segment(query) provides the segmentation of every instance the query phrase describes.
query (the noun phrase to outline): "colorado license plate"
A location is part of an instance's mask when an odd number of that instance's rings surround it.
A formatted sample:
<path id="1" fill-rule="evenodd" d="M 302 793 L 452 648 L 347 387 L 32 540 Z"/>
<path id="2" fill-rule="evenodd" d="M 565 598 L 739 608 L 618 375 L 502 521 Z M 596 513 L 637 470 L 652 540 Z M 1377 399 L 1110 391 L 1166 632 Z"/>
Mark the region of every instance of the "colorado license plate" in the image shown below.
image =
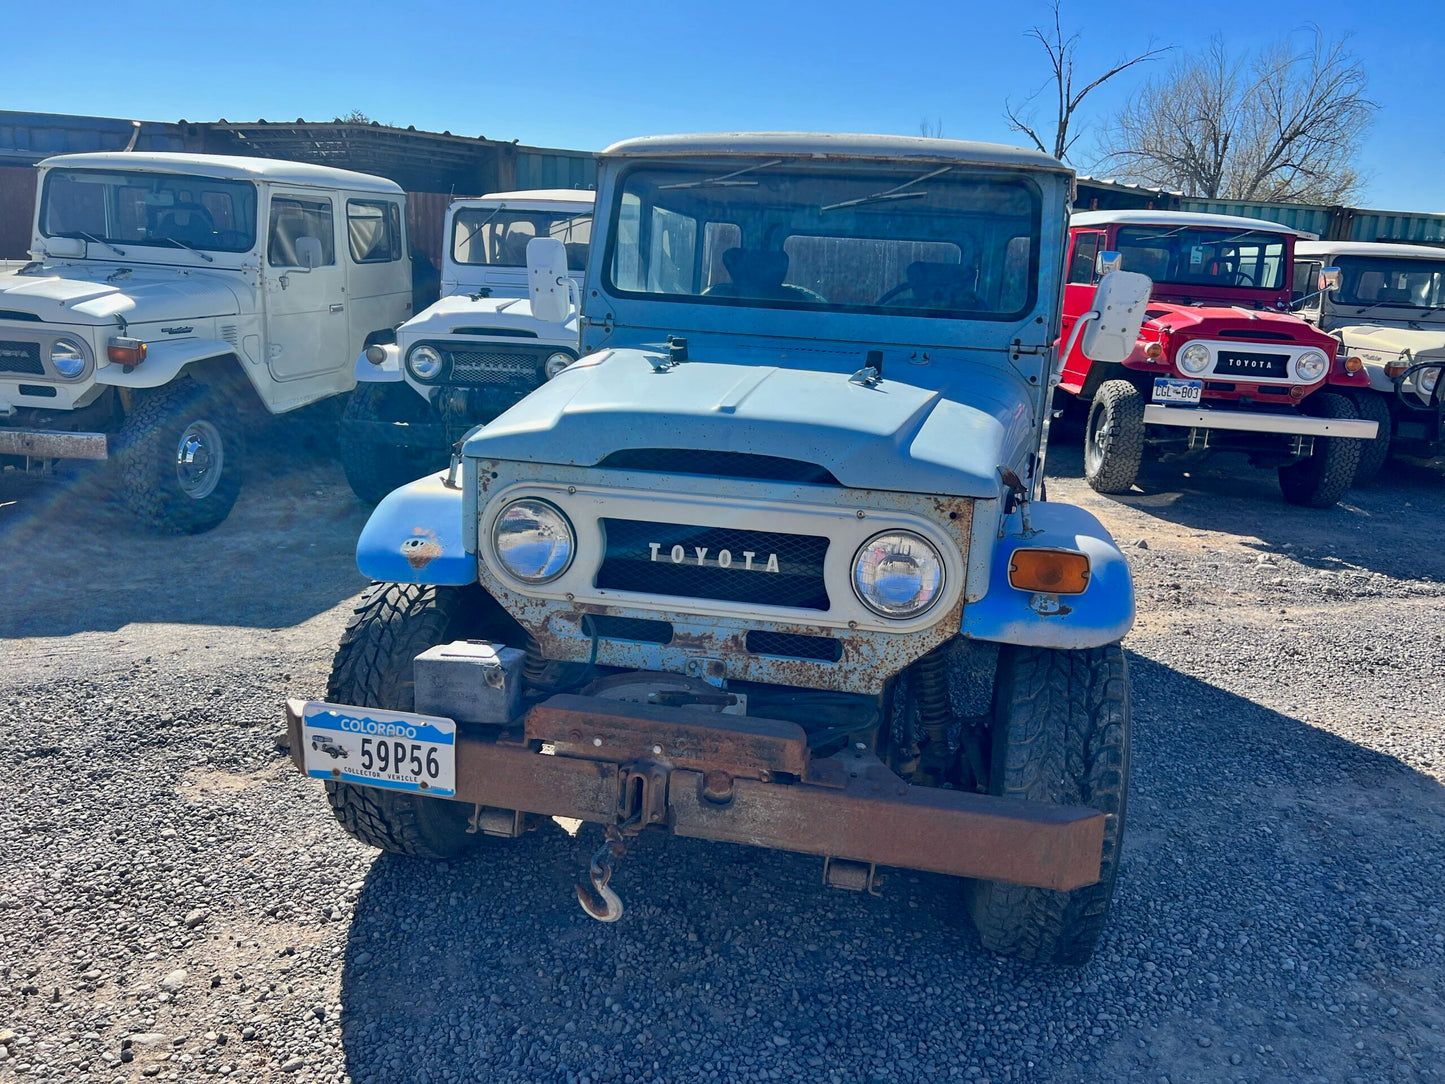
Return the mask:
<path id="1" fill-rule="evenodd" d="M 1155 378 L 1153 387 L 1152 400 L 1158 403 L 1170 403 L 1197 404 L 1201 401 L 1203 381 L 1177 378 Z"/>
<path id="2" fill-rule="evenodd" d="M 452 720 L 384 709 L 343 706 L 308 701 L 303 712 L 302 738 L 307 776 L 439 796 L 455 795 L 455 762 L 456 724 Z"/>

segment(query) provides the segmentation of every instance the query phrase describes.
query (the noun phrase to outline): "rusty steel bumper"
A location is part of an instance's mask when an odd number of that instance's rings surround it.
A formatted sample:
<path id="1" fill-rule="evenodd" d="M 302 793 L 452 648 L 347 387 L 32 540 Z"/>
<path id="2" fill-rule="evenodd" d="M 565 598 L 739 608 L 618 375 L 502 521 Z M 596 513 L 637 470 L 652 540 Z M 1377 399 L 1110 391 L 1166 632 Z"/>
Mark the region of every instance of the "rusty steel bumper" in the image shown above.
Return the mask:
<path id="1" fill-rule="evenodd" d="M 17 429 L 0 427 L 0 455 L 13 455 L 47 459 L 54 458 L 103 460 L 108 457 L 107 436 L 103 433 Z"/>
<path id="2" fill-rule="evenodd" d="M 805 731 L 794 723 L 559 694 L 527 711 L 518 729 L 487 737 L 458 733 L 455 800 L 487 808 L 610 824 L 631 820 L 641 828 L 656 826 L 681 836 L 740 843 L 853 861 L 1063 890 L 1096 883 L 1100 872 L 1105 815 L 1098 810 L 909 785 L 868 752 L 852 751 L 825 758 L 810 758 Z M 304 772 L 302 701 L 290 700 L 286 709 L 292 761 Z"/>

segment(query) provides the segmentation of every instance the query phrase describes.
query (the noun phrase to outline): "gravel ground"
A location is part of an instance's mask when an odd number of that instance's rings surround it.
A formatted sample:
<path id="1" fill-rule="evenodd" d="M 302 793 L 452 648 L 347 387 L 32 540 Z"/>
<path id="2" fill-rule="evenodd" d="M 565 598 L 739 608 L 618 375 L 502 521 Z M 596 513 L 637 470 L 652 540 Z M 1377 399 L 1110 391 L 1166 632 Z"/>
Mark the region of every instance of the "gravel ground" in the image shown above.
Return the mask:
<path id="1" fill-rule="evenodd" d="M 629 910 L 616 927 L 585 919 L 570 892 L 599 836 L 548 829 L 439 866 L 379 855 L 340 834 L 317 787 L 296 775 L 276 743 L 282 698 L 319 694 L 358 578 L 350 555 L 363 515 L 331 462 L 271 463 L 228 523 L 201 539 L 142 538 L 103 503 L 67 501 L 64 487 L 0 477 L 0 542 L 8 601 L 0 625 L 0 927 L 0 1080 L 595 1081 L 690 1080 L 1244 1081 L 1437 1080 L 1445 1075 L 1445 747 L 1438 706 L 1445 698 L 1444 474 L 1416 464 L 1324 513 L 1285 507 L 1266 472 L 1157 469 L 1133 497 L 1100 499 L 1080 484 L 1077 457 L 1062 440 L 1052 459 L 1051 496 L 1089 505 L 1127 546 L 1139 587 L 1140 623 L 1127 642 L 1136 700 L 1129 838 L 1113 918 L 1098 958 L 1083 970 L 1035 970 L 982 952 L 947 878 L 893 872 L 880 899 L 823 889 L 817 860 L 705 842 L 646 837 L 620 862 L 614 882 Z"/>

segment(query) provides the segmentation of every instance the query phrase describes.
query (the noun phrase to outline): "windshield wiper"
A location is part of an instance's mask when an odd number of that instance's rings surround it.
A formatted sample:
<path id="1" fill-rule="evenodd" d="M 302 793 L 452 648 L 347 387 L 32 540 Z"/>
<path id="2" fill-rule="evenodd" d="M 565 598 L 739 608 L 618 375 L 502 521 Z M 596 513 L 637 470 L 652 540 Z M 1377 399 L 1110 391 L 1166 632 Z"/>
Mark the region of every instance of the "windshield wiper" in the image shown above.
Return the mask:
<path id="1" fill-rule="evenodd" d="M 125 256 L 125 252 L 106 240 L 84 231 L 75 230 L 68 234 L 63 234 L 59 236 L 68 236 L 74 234 L 98 244 L 105 246 L 118 255 Z"/>
<path id="2" fill-rule="evenodd" d="M 928 192 L 918 191 L 904 191 L 914 185 L 938 176 L 951 170 L 953 166 L 945 166 L 898 185 L 891 189 L 861 197 L 819 207 L 820 213 L 878 202 L 923 198 L 927 196 Z"/>
<path id="3" fill-rule="evenodd" d="M 191 251 L 200 256 L 208 262 L 214 262 L 214 258 L 198 248 L 188 243 L 184 242 L 172 237 L 158 237 L 153 239 L 155 240 L 168 242 L 187 250 Z"/>
<path id="4" fill-rule="evenodd" d="M 501 212 L 506 209 L 507 204 L 503 203 L 497 206 L 489 215 L 474 227 L 463 241 L 461 246 L 456 247 L 468 246 L 477 233 Z"/>
<path id="5" fill-rule="evenodd" d="M 759 182 L 755 180 L 739 180 L 735 179 L 747 174 L 781 164 L 785 159 L 780 158 L 740 169 L 717 177 L 685 182 L 680 182 L 658 186 L 658 191 L 693 189 L 712 187 L 725 187 L 756 186 Z"/>

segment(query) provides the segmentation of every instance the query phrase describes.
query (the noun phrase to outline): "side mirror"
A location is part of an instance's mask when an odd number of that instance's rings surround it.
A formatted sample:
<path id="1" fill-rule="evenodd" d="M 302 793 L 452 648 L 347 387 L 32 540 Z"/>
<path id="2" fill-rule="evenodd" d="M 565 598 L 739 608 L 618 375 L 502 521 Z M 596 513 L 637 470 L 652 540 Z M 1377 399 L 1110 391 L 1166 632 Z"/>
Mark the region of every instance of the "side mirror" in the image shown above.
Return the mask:
<path id="1" fill-rule="evenodd" d="M 1134 272 L 1115 270 L 1103 276 L 1096 290 L 1094 308 L 1099 314 L 1097 319 L 1089 322 L 1082 333 L 1082 351 L 1092 360 L 1108 363 L 1123 362 L 1135 349 L 1152 289 L 1152 283 L 1148 276 Z"/>
<path id="2" fill-rule="evenodd" d="M 532 313 L 536 319 L 552 323 L 564 323 L 570 314 L 569 285 L 566 252 L 563 242 L 554 238 L 534 238 L 528 242 L 526 252 L 528 279 Z"/>
<path id="3" fill-rule="evenodd" d="M 1322 268 L 1319 274 L 1319 292 L 1332 291 L 1338 289 L 1342 281 L 1342 273 L 1340 268 L 1332 266 Z"/>
<path id="4" fill-rule="evenodd" d="M 310 270 L 322 264 L 322 247 L 319 239 L 311 236 L 300 236 L 295 239 L 295 252 L 299 267 Z"/>
<path id="5" fill-rule="evenodd" d="M 1101 251 L 1097 254 L 1095 270 L 1098 276 L 1102 277 L 1122 269 L 1122 254 L 1116 251 Z"/>
<path id="6" fill-rule="evenodd" d="M 87 242 L 82 238 L 52 236 L 44 239 L 42 243 L 44 253 L 50 256 L 60 258 L 84 258 L 87 253 Z"/>

